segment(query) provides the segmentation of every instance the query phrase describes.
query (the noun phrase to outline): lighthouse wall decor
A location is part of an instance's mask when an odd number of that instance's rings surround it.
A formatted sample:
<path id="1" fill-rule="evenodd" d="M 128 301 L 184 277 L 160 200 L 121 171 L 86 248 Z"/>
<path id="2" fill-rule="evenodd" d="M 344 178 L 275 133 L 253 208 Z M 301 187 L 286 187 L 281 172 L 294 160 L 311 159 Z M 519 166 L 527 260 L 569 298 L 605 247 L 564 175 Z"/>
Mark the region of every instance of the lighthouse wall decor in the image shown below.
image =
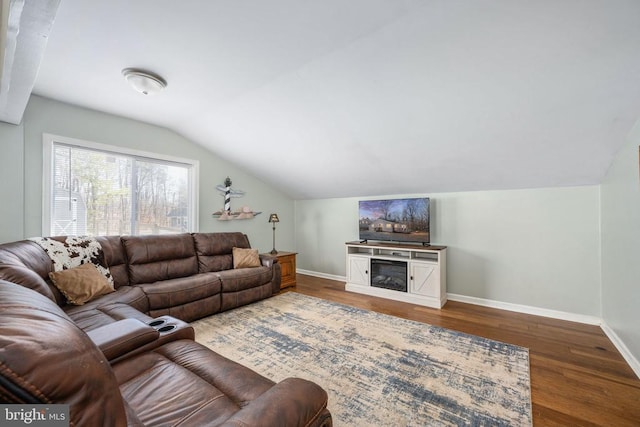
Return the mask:
<path id="1" fill-rule="evenodd" d="M 244 196 L 245 192 L 244 191 L 232 189 L 232 181 L 228 176 L 222 184 L 215 187 L 224 197 L 224 209 L 213 213 L 213 217 L 217 217 L 220 221 L 240 219 L 250 219 L 261 213 L 252 211 L 248 206 L 244 206 L 233 212 L 231 210 L 231 198 L 238 198 Z"/>

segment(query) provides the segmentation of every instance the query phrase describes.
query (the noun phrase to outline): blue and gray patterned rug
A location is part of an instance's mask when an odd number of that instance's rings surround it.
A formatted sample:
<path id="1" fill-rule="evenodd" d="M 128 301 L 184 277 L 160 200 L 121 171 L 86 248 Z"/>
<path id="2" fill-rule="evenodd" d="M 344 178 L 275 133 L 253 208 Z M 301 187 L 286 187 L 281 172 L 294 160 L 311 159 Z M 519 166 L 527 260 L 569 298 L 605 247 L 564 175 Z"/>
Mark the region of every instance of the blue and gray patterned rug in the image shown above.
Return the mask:
<path id="1" fill-rule="evenodd" d="M 217 352 L 277 382 L 287 377 L 300 377 L 316 382 L 328 392 L 330 409 L 336 426 L 528 426 L 532 425 L 528 349 L 421 323 L 356 308 L 296 293 L 290 292 L 260 302 L 194 322 L 197 341 Z"/>

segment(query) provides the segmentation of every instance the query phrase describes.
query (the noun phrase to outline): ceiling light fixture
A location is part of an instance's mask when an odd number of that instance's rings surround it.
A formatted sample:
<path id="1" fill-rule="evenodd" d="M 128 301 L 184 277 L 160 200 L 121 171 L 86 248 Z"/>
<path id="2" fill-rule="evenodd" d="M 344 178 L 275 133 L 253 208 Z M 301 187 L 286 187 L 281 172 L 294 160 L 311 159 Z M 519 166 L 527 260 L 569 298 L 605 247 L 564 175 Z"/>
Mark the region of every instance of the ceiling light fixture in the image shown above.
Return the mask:
<path id="1" fill-rule="evenodd" d="M 166 81 L 161 77 L 154 73 L 136 68 L 126 68 L 122 70 L 122 74 L 130 85 L 137 91 L 145 95 L 155 94 L 163 90 L 167 85 Z"/>

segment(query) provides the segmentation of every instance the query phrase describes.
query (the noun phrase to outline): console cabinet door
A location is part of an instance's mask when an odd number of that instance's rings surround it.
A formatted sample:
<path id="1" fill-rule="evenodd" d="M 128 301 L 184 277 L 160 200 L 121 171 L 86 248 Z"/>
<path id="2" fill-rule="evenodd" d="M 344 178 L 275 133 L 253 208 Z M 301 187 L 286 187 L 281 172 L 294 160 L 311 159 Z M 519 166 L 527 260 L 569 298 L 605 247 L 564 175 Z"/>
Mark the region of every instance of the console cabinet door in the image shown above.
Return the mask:
<path id="1" fill-rule="evenodd" d="M 356 256 L 351 255 L 349 258 L 349 266 L 348 277 L 347 279 L 349 283 L 366 286 L 370 286 L 369 275 L 369 265 L 370 261 L 368 257 Z"/>
<path id="2" fill-rule="evenodd" d="M 410 292 L 419 295 L 431 297 L 440 298 L 440 272 L 438 264 L 421 262 L 410 262 Z"/>

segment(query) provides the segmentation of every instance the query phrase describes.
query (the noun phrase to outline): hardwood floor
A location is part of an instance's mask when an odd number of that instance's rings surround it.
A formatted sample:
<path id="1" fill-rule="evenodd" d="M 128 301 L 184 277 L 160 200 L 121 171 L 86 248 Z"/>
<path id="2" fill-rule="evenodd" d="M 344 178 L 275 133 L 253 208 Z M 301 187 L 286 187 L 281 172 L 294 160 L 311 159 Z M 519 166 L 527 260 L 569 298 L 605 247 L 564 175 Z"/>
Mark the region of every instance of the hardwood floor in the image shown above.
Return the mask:
<path id="1" fill-rule="evenodd" d="M 344 291 L 344 282 L 336 281 L 298 274 L 296 287 L 288 290 L 366 309 L 447 328 L 529 348 L 533 418 L 534 426 L 640 426 L 640 381 L 605 334 L 600 327 L 501 310 L 451 301 L 440 310 Z"/>

